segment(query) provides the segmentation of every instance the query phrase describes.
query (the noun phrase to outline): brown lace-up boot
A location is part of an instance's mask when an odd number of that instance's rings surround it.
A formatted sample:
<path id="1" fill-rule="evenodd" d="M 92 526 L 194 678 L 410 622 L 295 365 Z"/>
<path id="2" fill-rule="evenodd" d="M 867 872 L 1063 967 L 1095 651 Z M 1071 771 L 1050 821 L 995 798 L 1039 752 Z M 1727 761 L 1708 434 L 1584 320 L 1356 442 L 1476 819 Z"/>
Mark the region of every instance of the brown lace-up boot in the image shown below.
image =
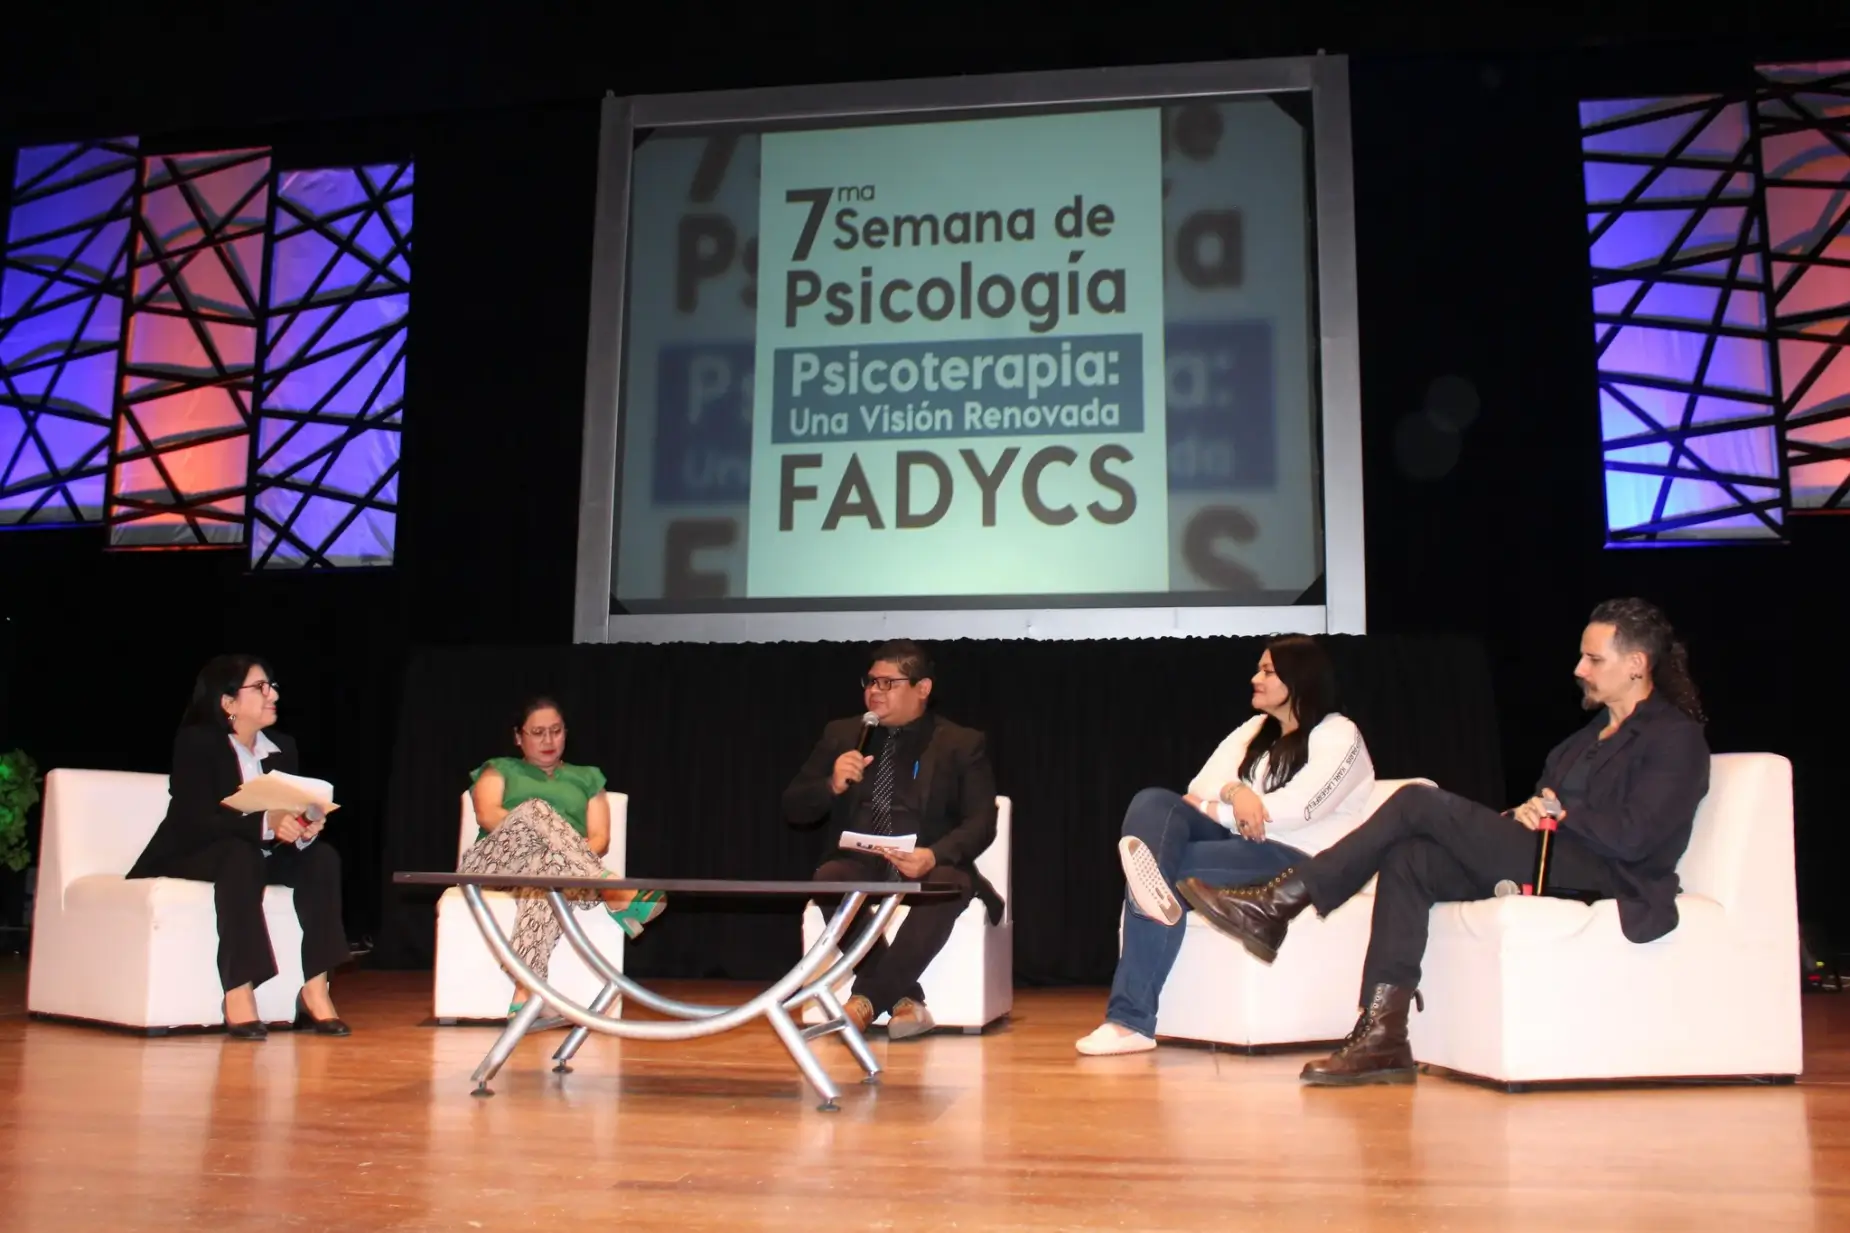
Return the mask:
<path id="1" fill-rule="evenodd" d="M 1423 1001 L 1417 991 L 1384 984 L 1373 987 L 1371 998 L 1344 1044 L 1330 1057 L 1305 1064 L 1300 1079 L 1310 1085 L 1343 1086 L 1414 1083 L 1417 1071 L 1408 1041 L 1408 1021 L 1411 1005 L 1417 1003 L 1423 1010 Z"/>
<path id="2" fill-rule="evenodd" d="M 1176 884 L 1179 894 L 1215 928 L 1241 942 L 1252 955 L 1269 964 L 1274 960 L 1291 920 L 1311 904 L 1310 891 L 1295 868 L 1287 869 L 1266 883 L 1237 887 L 1215 887 L 1194 878 L 1185 878 Z"/>

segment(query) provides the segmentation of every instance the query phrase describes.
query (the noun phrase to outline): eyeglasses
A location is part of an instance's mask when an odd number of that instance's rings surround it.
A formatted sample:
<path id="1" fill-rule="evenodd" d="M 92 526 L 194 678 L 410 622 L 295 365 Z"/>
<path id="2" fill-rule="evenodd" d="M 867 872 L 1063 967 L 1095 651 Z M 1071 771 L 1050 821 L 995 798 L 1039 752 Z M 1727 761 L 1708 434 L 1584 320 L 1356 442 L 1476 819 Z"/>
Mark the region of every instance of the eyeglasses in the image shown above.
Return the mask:
<path id="1" fill-rule="evenodd" d="M 266 694 L 275 695 L 279 690 L 279 682 L 264 680 L 263 681 L 253 682 L 239 687 L 240 692 L 245 689 L 253 689 Z"/>
<path id="2" fill-rule="evenodd" d="M 891 691 L 902 683 L 909 684 L 917 683 L 907 677 L 877 677 L 864 675 L 861 679 L 862 688 L 873 688 L 883 693 Z"/>
<path id="3" fill-rule="evenodd" d="M 561 725 L 556 725 L 549 728 L 527 728 L 523 730 L 526 736 L 534 740 L 542 740 L 550 737 L 556 739 L 564 735 L 566 729 Z"/>

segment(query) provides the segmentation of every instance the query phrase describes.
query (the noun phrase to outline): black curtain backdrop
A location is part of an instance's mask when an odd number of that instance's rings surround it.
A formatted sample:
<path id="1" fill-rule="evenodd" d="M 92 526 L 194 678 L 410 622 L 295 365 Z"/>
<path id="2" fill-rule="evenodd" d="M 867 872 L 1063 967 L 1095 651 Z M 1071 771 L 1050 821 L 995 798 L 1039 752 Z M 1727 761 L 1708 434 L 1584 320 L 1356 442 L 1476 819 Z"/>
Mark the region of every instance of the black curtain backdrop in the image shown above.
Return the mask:
<path id="1" fill-rule="evenodd" d="M 803 878 L 822 858 L 817 837 L 782 822 L 778 798 L 828 720 L 862 710 L 857 679 L 868 665 L 864 645 L 782 643 L 424 651 L 411 662 L 393 769 L 384 848 L 387 871 L 455 868 L 460 794 L 473 766 L 511 750 L 515 712 L 524 696 L 547 692 L 567 708 L 568 760 L 600 766 L 614 790 L 630 793 L 627 865 L 636 874 L 684 877 Z M 1123 810 L 1138 788 L 1164 785 L 1180 791 L 1227 732 L 1250 715 L 1248 682 L 1264 644 L 1258 638 L 1045 642 L 958 641 L 934 647 L 940 667 L 933 698 L 942 715 L 987 731 L 1000 791 L 1013 800 L 1013 890 L 1016 978 L 1023 983 L 1106 983 L 1114 965 L 1122 881 L 1115 850 Z M 1499 801 L 1503 785 L 1488 664 L 1475 642 L 1449 638 L 1328 638 L 1346 710 L 1362 729 L 1382 777 L 1426 776 L 1481 801 Z M 785 971 L 800 942 L 796 912 L 719 911 L 688 901 L 672 905 L 625 956 L 629 969 L 643 975 L 769 978 Z M 390 888 L 375 962 L 394 967 L 431 963 L 433 896 L 420 888 Z"/>
<path id="2" fill-rule="evenodd" d="M 1660 601 L 1688 635 L 1717 750 L 1774 750 L 1795 761 L 1801 913 L 1850 938 L 1850 902 L 1836 890 L 1850 851 L 1832 788 L 1850 664 L 1838 651 L 1840 576 L 1850 555 L 1850 518 L 1797 519 L 1786 547 L 1606 551 L 1576 106 L 1580 99 L 1707 92 L 1746 84 L 1753 63 L 1845 58 L 1850 10 L 1781 10 L 1786 34 L 1770 35 L 1746 5 L 1728 11 L 1726 38 L 1684 28 L 1681 42 L 1581 42 L 1598 13 L 1523 34 L 1545 54 L 1491 54 L 1517 37 L 1464 31 L 1450 15 L 1379 15 L 1369 36 L 1294 8 L 1248 22 L 1110 12 L 1063 41 L 1048 41 L 1038 17 L 997 14 L 974 46 L 965 26 L 940 25 L 906 41 L 808 36 L 783 10 L 766 20 L 790 37 L 729 44 L 704 16 L 699 40 L 554 37 L 564 56 L 519 16 L 465 31 L 449 19 L 426 32 L 413 18 L 366 38 L 391 72 L 342 71 L 338 42 L 371 29 L 360 21 L 257 30 L 257 9 L 189 34 L 188 53 L 232 62 L 268 48 L 265 73 L 175 83 L 129 19 L 43 40 L 0 81 L 0 172 L 12 145 L 134 133 L 159 152 L 271 145 L 289 167 L 416 157 L 417 233 L 397 565 L 349 576 L 250 576 L 240 553 L 107 553 L 101 531 L 0 534 L 0 748 L 23 746 L 44 765 L 164 771 L 173 726 L 197 666 L 218 651 L 247 648 L 273 656 L 306 765 L 341 788 L 348 925 L 357 936 L 379 926 L 385 874 L 408 863 L 386 837 L 412 832 L 387 805 L 400 716 L 420 715 L 427 665 L 472 646 L 556 646 L 570 639 L 598 93 L 718 88 L 1351 50 L 1370 628 L 1373 635 L 1460 635 L 1483 645 L 1496 697 L 1504 800 L 1525 787 L 1546 748 L 1579 719 L 1568 680 L 1581 621 L 1601 597 L 1637 593 Z M 854 665 L 816 648 L 779 649 L 816 668 L 763 713 L 796 757 L 823 715 L 852 712 Z M 1092 816 L 1110 820 L 1140 776 L 1166 783 L 1190 772 L 1236 713 L 1176 732 L 1173 756 L 1082 772 L 1124 774 L 1123 797 Z M 662 724 L 692 730 L 678 715 L 757 705 L 750 674 L 716 698 L 686 696 L 642 669 Z M 1113 678 L 1123 655 L 1185 653 L 1115 644 L 995 648 L 995 655 L 1079 655 L 1077 677 Z M 1450 376 L 1476 394 L 1475 414 L 1449 434 L 1426 414 L 1429 390 Z M 429 755 L 460 792 L 463 773 L 500 735 L 487 731 Z M 1099 741 L 1141 748 L 1149 714 L 1129 708 L 1102 715 Z M 962 677 L 944 698 L 948 713 L 987 723 Z M 1017 722 L 1039 693 L 1023 685 L 996 722 Z M 668 955 L 679 911 L 637 956 Z M 789 772 L 783 758 L 752 781 L 771 795 Z M 1012 731 L 1001 730 L 1005 775 L 1020 774 Z M 693 647 L 607 652 L 676 661 Z M 481 693 L 550 683 L 507 678 Z M 1404 55 L 1422 44 L 1471 54 Z M 573 720 L 581 742 L 599 703 Z M 1410 695 L 1448 687 L 1422 678 Z"/>

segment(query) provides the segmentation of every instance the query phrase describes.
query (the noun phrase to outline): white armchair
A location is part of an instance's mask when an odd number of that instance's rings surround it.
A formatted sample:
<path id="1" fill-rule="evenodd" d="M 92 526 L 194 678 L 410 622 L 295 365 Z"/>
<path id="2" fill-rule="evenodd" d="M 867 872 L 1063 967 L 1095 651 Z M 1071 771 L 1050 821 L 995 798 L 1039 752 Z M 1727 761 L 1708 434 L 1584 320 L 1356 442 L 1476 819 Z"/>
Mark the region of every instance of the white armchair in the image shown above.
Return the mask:
<path id="1" fill-rule="evenodd" d="M 513 992 L 513 981 L 490 952 L 459 887 L 450 887 L 438 898 L 433 1017 L 438 1024 L 451 1025 L 461 1022 L 505 1022 Z M 604 985 L 562 936 L 550 960 L 549 982 L 563 995 L 583 1005 L 591 1002 Z M 583 912 L 578 919 L 599 950 L 620 968 L 627 934 L 604 911 Z M 622 877 L 625 871 L 627 794 L 607 791 L 610 816 L 610 845 L 602 863 L 614 876 Z M 513 892 L 486 890 L 483 897 L 506 935 L 511 939 L 518 905 Z M 470 794 L 462 794 L 458 856 L 476 841 L 478 829 Z"/>
<path id="2" fill-rule="evenodd" d="M 957 920 L 949 940 L 920 977 L 920 987 L 939 1027 L 959 1027 L 973 1035 L 1011 1012 L 1013 996 L 1013 937 L 1010 847 L 1012 803 L 1008 797 L 997 796 L 997 835 L 987 850 L 976 859 L 977 868 L 1003 899 L 1001 922 L 992 924 L 982 900 L 973 898 Z M 812 902 L 806 906 L 803 919 L 803 945 L 806 950 L 823 934 L 825 923 L 820 909 Z M 886 934 L 890 941 L 909 910 L 903 903 L 893 915 Z M 823 1011 L 813 1001 L 804 1006 L 804 1021 L 815 1024 L 823 1019 Z M 854 981 L 852 975 L 835 990 L 843 1001 L 852 996 Z M 850 939 L 858 926 L 851 924 Z"/>
<path id="3" fill-rule="evenodd" d="M 216 964 L 218 937 L 213 887 L 209 883 L 165 878 L 127 880 L 125 876 L 165 816 L 169 800 L 166 775 L 109 771 L 57 769 L 47 775 L 42 846 L 26 1004 L 31 1014 L 123 1027 L 155 1035 L 175 1030 L 223 1025 L 223 995 Z M 301 933 L 289 887 L 269 887 L 264 894 L 264 912 L 279 972 L 255 990 L 259 1016 L 270 1024 L 292 1022 L 303 977 L 300 968 Z"/>
<path id="4" fill-rule="evenodd" d="M 1691 842 L 1680 864 L 1679 927 L 1659 940 L 1638 945 L 1622 937 L 1614 900 L 1589 904 L 1544 897 L 1514 897 L 1435 906 L 1421 983 L 1426 1009 L 1411 1016 L 1410 1042 L 1419 1063 L 1512 1086 L 1551 1081 L 1669 1078 L 1794 1077 L 1802 1070 L 1799 960 L 1790 763 L 1771 754 L 1725 754 L 1712 757 L 1710 790 L 1697 812 Z"/>
<path id="5" fill-rule="evenodd" d="M 1186 913 L 1182 948 L 1160 995 L 1156 1032 L 1159 1037 L 1214 1043 L 1253 1049 L 1326 1042 L 1343 1038 L 1355 1024 L 1361 966 L 1371 932 L 1373 879 L 1362 891 L 1325 918 L 1309 910 L 1292 922 L 1289 940 L 1270 966 L 1252 957 L 1240 943 L 1218 932 L 1195 912 Z M 1400 787 L 1429 780 L 1376 780 L 1361 824 Z"/>

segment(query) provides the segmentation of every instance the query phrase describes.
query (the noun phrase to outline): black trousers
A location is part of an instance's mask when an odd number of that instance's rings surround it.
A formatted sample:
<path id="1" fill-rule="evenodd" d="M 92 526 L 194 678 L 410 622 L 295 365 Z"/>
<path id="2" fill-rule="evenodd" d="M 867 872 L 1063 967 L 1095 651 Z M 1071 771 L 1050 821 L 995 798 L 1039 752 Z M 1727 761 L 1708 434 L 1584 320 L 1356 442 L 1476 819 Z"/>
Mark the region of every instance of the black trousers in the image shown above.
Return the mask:
<path id="1" fill-rule="evenodd" d="M 328 972 L 351 958 L 342 922 L 340 857 L 323 839 L 303 849 L 279 842 L 267 857 L 257 844 L 229 837 L 169 860 L 147 874 L 213 883 L 219 940 L 217 960 L 223 989 L 229 990 L 245 984 L 260 985 L 277 974 L 278 969 L 263 912 L 263 895 L 267 884 L 293 887 L 295 908 L 302 929 L 301 962 L 305 979 Z"/>
<path id="2" fill-rule="evenodd" d="M 1311 859 L 1300 870 L 1318 912 L 1328 914 L 1357 893 L 1378 873 L 1370 943 L 1364 961 L 1361 1001 L 1364 1005 L 1376 983 L 1417 989 L 1428 934 L 1430 910 L 1437 903 L 1491 898 L 1497 881 L 1532 882 L 1539 836 L 1514 819 L 1437 788 L 1411 784 L 1399 790 L 1358 829 Z M 1614 898 L 1623 888 L 1613 864 L 1587 849 L 1566 831 L 1557 831 L 1552 841 L 1548 885 Z"/>
<path id="3" fill-rule="evenodd" d="M 954 866 L 938 865 L 918 881 L 928 886 L 953 888 L 959 892 L 955 898 L 940 902 L 908 904 L 908 913 L 889 946 L 885 938 L 877 939 L 855 973 L 854 993 L 868 998 L 876 1016 L 891 1011 L 895 1003 L 907 997 L 923 1004 L 924 996 L 917 980 L 949 938 L 956 921 L 973 896 L 974 883 L 968 871 Z M 883 859 L 868 853 L 841 851 L 815 871 L 814 881 L 888 881 L 893 867 Z M 848 949 L 873 922 L 872 911 L 864 909 L 864 919 L 858 930 L 851 929 L 842 949 Z M 816 901 L 826 915 L 840 902 L 840 896 L 816 896 Z"/>

